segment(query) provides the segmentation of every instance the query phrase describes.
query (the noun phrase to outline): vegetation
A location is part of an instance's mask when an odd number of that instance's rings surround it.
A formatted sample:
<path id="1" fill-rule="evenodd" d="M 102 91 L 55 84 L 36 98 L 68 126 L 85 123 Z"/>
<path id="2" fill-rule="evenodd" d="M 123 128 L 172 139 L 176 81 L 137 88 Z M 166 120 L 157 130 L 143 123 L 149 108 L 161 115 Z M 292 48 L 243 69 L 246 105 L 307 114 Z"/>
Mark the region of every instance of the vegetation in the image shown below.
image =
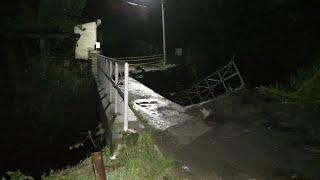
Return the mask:
<path id="1" fill-rule="evenodd" d="M 283 102 L 291 103 L 296 104 L 301 106 L 315 109 L 320 111 L 320 64 L 317 64 L 308 69 L 303 69 L 299 70 L 296 74 L 291 77 L 289 86 L 285 86 L 278 84 L 272 85 L 266 88 L 263 88 L 265 91 L 273 94 L 278 96 L 278 97 L 282 98 Z"/>
<path id="2" fill-rule="evenodd" d="M 10 179 L 15 180 L 32 180 L 34 179 L 30 176 L 28 176 L 24 174 L 19 170 L 18 171 L 14 171 L 14 172 L 11 171 L 7 172 L 7 173 L 10 178 Z M 2 179 L 4 179 L 3 177 Z"/>
<path id="3" fill-rule="evenodd" d="M 81 71 L 79 62 L 69 59 L 70 64 L 68 66 L 62 61 L 49 61 L 45 59 L 42 61 L 34 62 L 29 66 L 24 64 L 10 65 L 8 71 L 8 83 L 4 86 L 8 89 L 1 94 L 1 100 L 7 105 L 2 107 L 1 112 L 4 124 L 0 129 L 1 134 L 0 138 L 1 146 L 1 161 L 3 169 L 0 172 L 1 176 L 5 171 L 19 169 L 25 173 L 34 176 L 40 175 L 51 170 L 76 164 L 81 159 L 85 157 L 87 153 L 86 149 L 78 151 L 68 149 L 74 142 L 78 142 L 84 138 L 83 133 L 93 129 L 97 126 L 98 122 L 96 103 L 96 92 L 94 80 L 89 70 L 85 68 Z M 8 62 L 17 61 L 18 57 L 11 57 Z"/>
<path id="4" fill-rule="evenodd" d="M 116 160 L 109 160 L 110 154 L 110 150 L 105 147 L 103 153 L 106 172 L 108 179 L 119 179 L 123 180 L 128 179 L 132 180 L 139 179 L 163 179 L 163 177 L 169 174 L 175 164 L 172 159 L 161 155 L 157 150 L 154 144 L 153 136 L 151 132 L 146 131 L 139 134 L 133 134 L 126 137 L 123 141 L 124 145 L 120 145 L 119 153 Z M 48 176 L 44 177 L 44 179 L 52 180 L 57 179 L 78 179 L 91 180 L 95 179 L 93 172 L 90 158 L 87 158 L 76 167 L 70 168 L 53 173 Z"/>

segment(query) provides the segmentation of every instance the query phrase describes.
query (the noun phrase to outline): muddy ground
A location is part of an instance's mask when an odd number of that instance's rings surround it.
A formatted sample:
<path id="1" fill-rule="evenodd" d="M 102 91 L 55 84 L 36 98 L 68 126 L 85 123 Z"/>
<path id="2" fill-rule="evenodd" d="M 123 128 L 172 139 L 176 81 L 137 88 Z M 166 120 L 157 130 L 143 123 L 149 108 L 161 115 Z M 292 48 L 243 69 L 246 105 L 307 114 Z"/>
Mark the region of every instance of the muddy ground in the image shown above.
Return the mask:
<path id="1" fill-rule="evenodd" d="M 320 113 L 305 109 L 292 105 L 284 104 L 278 100 L 260 93 L 256 90 L 245 90 L 228 96 L 222 96 L 201 105 L 191 106 L 187 108 L 187 113 L 194 116 L 193 120 L 183 124 L 171 128 L 165 131 L 157 133 L 157 143 L 161 151 L 177 159 L 182 166 L 188 167 L 183 170 L 186 179 L 221 179 L 225 180 L 260 179 L 266 180 L 275 179 L 288 179 L 315 180 L 320 179 Z"/>

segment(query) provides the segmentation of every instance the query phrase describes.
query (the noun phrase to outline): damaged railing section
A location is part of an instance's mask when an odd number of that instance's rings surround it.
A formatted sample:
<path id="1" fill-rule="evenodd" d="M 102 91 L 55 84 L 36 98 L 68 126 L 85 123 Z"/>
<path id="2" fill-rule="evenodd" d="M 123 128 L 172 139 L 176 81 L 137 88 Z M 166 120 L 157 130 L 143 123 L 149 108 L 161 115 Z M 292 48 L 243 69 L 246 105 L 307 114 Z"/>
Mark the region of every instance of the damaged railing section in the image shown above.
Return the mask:
<path id="1" fill-rule="evenodd" d="M 111 117 L 115 118 L 120 115 L 123 115 L 123 120 L 124 124 L 123 129 L 126 133 L 128 129 L 128 88 L 129 70 L 129 66 L 128 62 L 122 61 L 112 58 L 97 54 L 97 76 L 98 82 L 102 88 L 100 91 L 104 91 L 106 95 L 102 98 L 106 98 L 108 102 L 107 106 L 105 108 L 105 112 L 109 108 L 109 113 L 111 113 L 114 115 Z"/>
<path id="2" fill-rule="evenodd" d="M 209 100 L 223 94 L 229 94 L 236 91 L 243 89 L 245 85 L 244 81 L 234 61 L 232 60 L 226 65 L 214 73 L 208 76 L 193 86 L 189 89 L 181 92 L 179 96 L 177 97 L 176 101 L 180 104 L 184 106 L 192 104 L 195 104 Z"/>

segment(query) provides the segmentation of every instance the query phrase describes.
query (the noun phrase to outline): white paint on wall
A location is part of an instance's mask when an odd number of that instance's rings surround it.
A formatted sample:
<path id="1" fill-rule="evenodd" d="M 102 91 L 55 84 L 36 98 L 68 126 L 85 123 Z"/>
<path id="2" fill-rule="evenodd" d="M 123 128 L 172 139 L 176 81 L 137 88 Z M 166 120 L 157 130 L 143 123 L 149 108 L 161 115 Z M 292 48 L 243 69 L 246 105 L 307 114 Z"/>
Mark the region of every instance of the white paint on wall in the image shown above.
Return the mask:
<path id="1" fill-rule="evenodd" d="M 89 51 L 94 50 L 95 50 L 97 39 L 97 27 L 101 24 L 101 20 L 97 20 L 96 22 L 91 22 L 75 26 L 74 28 L 74 32 L 75 34 L 79 34 L 80 36 L 76 44 L 75 53 L 75 58 L 78 59 L 88 60 L 89 58 Z"/>

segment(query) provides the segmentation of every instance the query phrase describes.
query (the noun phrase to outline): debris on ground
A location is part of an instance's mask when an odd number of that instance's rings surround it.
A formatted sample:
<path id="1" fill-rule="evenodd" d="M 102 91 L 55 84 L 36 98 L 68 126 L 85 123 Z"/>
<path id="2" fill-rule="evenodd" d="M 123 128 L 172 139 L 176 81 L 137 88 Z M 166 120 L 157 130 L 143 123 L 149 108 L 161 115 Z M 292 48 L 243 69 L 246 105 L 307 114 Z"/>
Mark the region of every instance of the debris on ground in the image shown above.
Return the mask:
<path id="1" fill-rule="evenodd" d="M 304 150 L 316 153 L 320 153 L 320 149 L 311 148 L 307 147 L 304 147 Z"/>
<path id="2" fill-rule="evenodd" d="M 118 155 L 113 154 L 115 155 L 110 156 L 110 158 L 108 159 L 112 160 L 116 160 L 117 156 Z"/>
<path id="3" fill-rule="evenodd" d="M 201 108 L 201 112 L 202 114 L 204 119 L 208 119 L 206 118 L 209 117 L 211 113 L 210 111 L 204 108 L 202 110 Z"/>
<path id="4" fill-rule="evenodd" d="M 188 172 L 192 169 L 185 165 L 181 167 L 182 169 L 183 170 Z"/>

